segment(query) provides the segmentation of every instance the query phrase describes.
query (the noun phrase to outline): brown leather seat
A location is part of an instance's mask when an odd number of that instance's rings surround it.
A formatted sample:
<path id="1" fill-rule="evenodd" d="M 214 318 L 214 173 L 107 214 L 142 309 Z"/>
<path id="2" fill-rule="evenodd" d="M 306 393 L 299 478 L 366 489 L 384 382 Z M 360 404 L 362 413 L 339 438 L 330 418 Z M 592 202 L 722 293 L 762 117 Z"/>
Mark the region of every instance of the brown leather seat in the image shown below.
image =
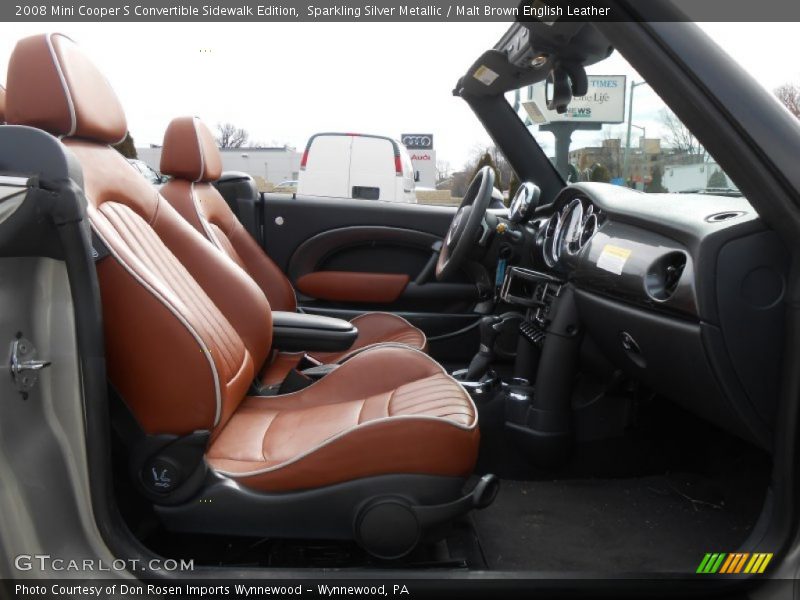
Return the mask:
<path id="1" fill-rule="evenodd" d="M 6 111 L 6 91 L 4 87 L 0 85 L 0 124 L 5 123 L 6 119 L 5 115 Z"/>
<path id="2" fill-rule="evenodd" d="M 477 456 L 478 434 L 476 410 L 466 391 L 436 363 L 421 352 L 403 347 L 376 347 L 361 353 L 315 384 L 295 394 L 273 397 L 246 397 L 254 376 L 266 361 L 272 338 L 271 309 L 259 285 L 192 227 L 110 145 L 125 137 L 127 126 L 123 109 L 109 84 L 71 40 L 57 33 L 26 38 L 17 43 L 8 68 L 8 122 L 37 127 L 57 136 L 82 167 L 88 214 L 102 258 L 96 263 L 102 301 L 109 378 L 124 399 L 145 434 L 186 436 L 200 429 L 212 432 L 205 459 L 216 473 L 258 491 L 306 490 L 383 474 L 415 474 L 462 478 L 471 472 Z M 212 157 L 208 157 L 194 178 L 216 172 Z M 193 502 L 187 510 L 199 510 Z"/>
<path id="3" fill-rule="evenodd" d="M 213 136 L 204 123 L 195 117 L 180 117 L 173 120 L 165 133 L 160 166 L 161 172 L 173 178 L 161 188 L 161 194 L 188 222 L 250 275 L 266 295 L 273 310 L 295 311 L 297 307 L 295 292 L 289 280 L 244 228 L 212 183 L 220 177 L 222 166 L 221 156 Z M 339 362 L 368 347 L 383 343 L 403 344 L 426 352 L 427 341 L 424 333 L 399 316 L 383 312 L 371 312 L 360 315 L 351 321 L 358 329 L 358 337 L 350 349 L 340 352 L 308 352 L 308 356 L 325 364 Z M 303 353 L 274 353 L 261 375 L 262 383 L 268 385 L 282 381 L 288 372 L 301 360 Z"/>

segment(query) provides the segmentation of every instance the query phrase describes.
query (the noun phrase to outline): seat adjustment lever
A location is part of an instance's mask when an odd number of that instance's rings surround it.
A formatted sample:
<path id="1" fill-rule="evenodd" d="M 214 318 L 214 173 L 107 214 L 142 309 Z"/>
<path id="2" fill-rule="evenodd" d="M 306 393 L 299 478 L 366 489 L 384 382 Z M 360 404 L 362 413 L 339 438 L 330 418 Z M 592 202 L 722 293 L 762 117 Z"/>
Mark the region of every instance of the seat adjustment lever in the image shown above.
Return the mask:
<path id="1" fill-rule="evenodd" d="M 463 496 L 451 502 L 437 505 L 422 505 L 414 504 L 407 499 L 399 496 L 386 496 L 374 498 L 361 507 L 354 522 L 354 537 L 361 547 L 374 556 L 384 559 L 396 559 L 408 555 L 427 534 L 474 509 L 486 508 L 493 502 L 499 489 L 499 480 L 495 475 L 485 474 L 478 482 L 472 490 Z"/>

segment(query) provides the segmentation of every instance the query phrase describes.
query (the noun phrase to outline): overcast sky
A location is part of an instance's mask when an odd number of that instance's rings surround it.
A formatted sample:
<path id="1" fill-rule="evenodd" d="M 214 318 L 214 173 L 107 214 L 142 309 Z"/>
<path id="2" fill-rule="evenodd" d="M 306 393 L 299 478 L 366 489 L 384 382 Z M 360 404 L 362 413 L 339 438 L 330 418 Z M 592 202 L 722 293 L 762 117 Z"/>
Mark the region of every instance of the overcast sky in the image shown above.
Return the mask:
<path id="1" fill-rule="evenodd" d="M 1 24 L 0 29 L 0 73 L 5 73 L 8 58 L 17 39 L 41 31 L 61 31 L 76 40 L 107 75 L 126 109 L 129 127 L 138 147 L 159 143 L 171 117 L 194 113 L 213 127 L 216 123 L 231 122 L 250 131 L 251 141 L 293 145 L 301 149 L 310 135 L 320 131 L 355 131 L 396 136 L 406 132 L 434 133 L 437 156 L 459 169 L 476 146 L 489 144 L 488 137 L 465 103 L 451 94 L 454 84 L 481 52 L 493 46 L 508 26 L 502 23 L 345 23 L 211 24 L 111 23 Z M 797 60 L 798 23 L 768 24 L 727 23 L 702 25 L 705 30 L 769 90 L 786 81 L 800 81 L 800 64 Z M 637 89 L 634 122 L 647 128 L 648 138 L 660 132 L 657 111 L 660 102 L 646 86 Z M 623 59 L 617 56 L 593 68 L 596 73 L 634 75 Z M 598 132 L 575 135 L 573 147 L 598 142 Z M 537 137 L 550 151 L 552 136 L 540 133 Z"/>

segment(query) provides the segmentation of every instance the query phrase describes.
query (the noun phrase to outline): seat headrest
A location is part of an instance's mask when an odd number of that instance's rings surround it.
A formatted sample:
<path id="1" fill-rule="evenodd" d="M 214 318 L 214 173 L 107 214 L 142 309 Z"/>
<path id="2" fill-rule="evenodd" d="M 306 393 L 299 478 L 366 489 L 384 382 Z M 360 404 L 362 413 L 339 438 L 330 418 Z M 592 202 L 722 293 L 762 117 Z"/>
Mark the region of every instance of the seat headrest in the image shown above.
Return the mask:
<path id="1" fill-rule="evenodd" d="M 36 127 L 57 136 L 77 137 L 108 144 L 119 143 L 128 132 L 125 114 L 115 93 L 103 75 L 70 38 L 60 34 L 39 34 L 18 41 L 9 61 L 7 83 L 6 116 L 9 123 Z"/>
<path id="2" fill-rule="evenodd" d="M 222 164 L 221 155 L 214 138 L 207 126 L 198 117 L 178 117 L 171 121 L 165 133 L 160 162 L 160 169 L 162 173 L 177 178 L 197 182 L 206 182 L 218 180 L 222 171 Z"/>
<path id="3" fill-rule="evenodd" d="M 5 123 L 6 119 L 6 92 L 4 87 L 0 85 L 0 124 Z"/>

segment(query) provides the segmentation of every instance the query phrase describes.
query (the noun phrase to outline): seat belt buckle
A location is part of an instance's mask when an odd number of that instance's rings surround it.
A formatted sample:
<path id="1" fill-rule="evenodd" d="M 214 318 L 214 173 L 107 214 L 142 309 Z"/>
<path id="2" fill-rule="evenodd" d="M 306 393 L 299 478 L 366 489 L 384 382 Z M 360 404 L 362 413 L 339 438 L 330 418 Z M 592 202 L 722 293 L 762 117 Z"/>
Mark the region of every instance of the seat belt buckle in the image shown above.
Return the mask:
<path id="1" fill-rule="evenodd" d="M 320 361 L 304 353 L 302 357 L 295 367 L 295 370 L 301 372 L 311 368 L 318 367 L 324 364 Z"/>

